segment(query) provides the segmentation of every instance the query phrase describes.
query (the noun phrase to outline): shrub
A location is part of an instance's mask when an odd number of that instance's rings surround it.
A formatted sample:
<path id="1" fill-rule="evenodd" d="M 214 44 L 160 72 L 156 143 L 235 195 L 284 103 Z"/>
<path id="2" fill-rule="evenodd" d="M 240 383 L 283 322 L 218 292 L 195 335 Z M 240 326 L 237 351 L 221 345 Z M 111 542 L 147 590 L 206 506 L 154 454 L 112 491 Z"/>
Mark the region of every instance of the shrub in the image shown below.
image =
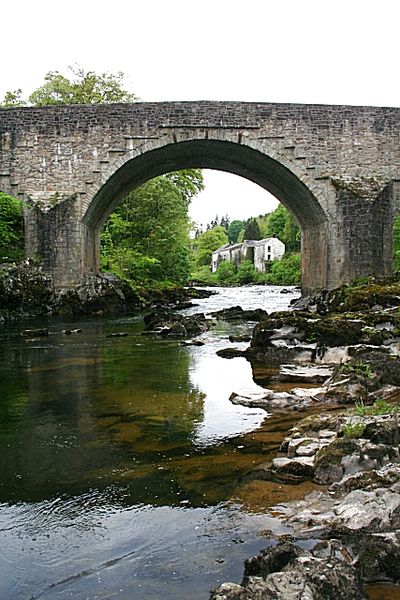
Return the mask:
<path id="1" fill-rule="evenodd" d="M 22 205 L 21 201 L 6 194 L 0 192 L 0 256 L 1 260 L 21 260 L 24 256 L 24 225 Z"/>
<path id="2" fill-rule="evenodd" d="M 244 284 L 251 283 L 255 282 L 256 278 L 256 271 L 254 266 L 252 262 L 247 260 L 240 264 L 237 270 L 236 279 L 239 284 Z"/>
<path id="3" fill-rule="evenodd" d="M 218 267 L 216 274 L 217 279 L 220 284 L 229 285 L 235 284 L 237 281 L 235 269 L 233 264 L 229 261 L 222 261 Z"/>
<path id="4" fill-rule="evenodd" d="M 216 274 L 211 272 L 210 267 L 204 264 L 191 274 L 191 281 L 198 282 L 207 285 L 215 285 L 217 282 Z"/>
<path id="5" fill-rule="evenodd" d="M 272 265 L 269 267 L 266 279 L 268 283 L 276 285 L 300 285 L 301 281 L 301 254 L 287 254 L 280 260 L 273 261 Z"/>

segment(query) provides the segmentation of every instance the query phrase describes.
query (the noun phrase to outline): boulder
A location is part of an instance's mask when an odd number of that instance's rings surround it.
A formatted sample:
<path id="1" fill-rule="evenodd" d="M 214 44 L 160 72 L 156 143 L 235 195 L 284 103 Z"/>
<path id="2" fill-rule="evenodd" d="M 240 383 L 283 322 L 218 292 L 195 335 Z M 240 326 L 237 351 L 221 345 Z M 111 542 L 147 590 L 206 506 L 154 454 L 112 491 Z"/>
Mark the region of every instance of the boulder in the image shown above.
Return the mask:
<path id="1" fill-rule="evenodd" d="M 205 344 L 205 342 L 199 339 L 193 339 L 189 340 L 185 340 L 180 343 L 184 346 L 198 346 L 196 347 L 204 346 Z"/>
<path id="2" fill-rule="evenodd" d="M 350 549 L 352 554 L 355 558 L 355 566 L 361 578 L 365 581 L 382 581 L 387 580 L 396 581 L 400 581 L 400 533 L 398 529 L 397 531 L 369 534 L 364 534 L 361 539 L 359 536 L 354 536 L 348 543 Z"/>
<path id="3" fill-rule="evenodd" d="M 252 321 L 256 322 L 260 321 L 268 316 L 268 314 L 264 309 L 245 310 L 239 306 L 235 306 L 210 313 L 212 317 L 219 320 L 224 320 L 229 322 L 246 321 Z"/>
<path id="4" fill-rule="evenodd" d="M 182 337 L 197 335 L 203 333 L 208 330 L 209 324 L 203 313 L 196 314 L 191 316 L 185 316 L 167 309 L 159 309 L 144 316 L 145 332 L 152 332 L 161 336 Z"/>
<path id="5" fill-rule="evenodd" d="M 314 480 L 320 484 L 328 484 L 338 481 L 347 475 L 362 471 L 368 471 L 379 468 L 389 463 L 395 462 L 399 462 L 400 458 L 398 448 L 384 444 L 375 444 L 365 439 L 356 439 L 344 437 L 336 439 L 318 451 L 315 458 L 315 465 Z"/>
<path id="6" fill-rule="evenodd" d="M 304 500 L 281 505 L 278 507 L 281 514 L 285 516 L 284 520 L 285 524 L 293 529 L 293 534 L 298 538 L 311 538 L 330 539 L 335 538 L 348 539 L 368 533 L 377 533 L 393 531 L 399 529 L 400 519 L 400 483 L 397 483 L 388 488 L 377 488 L 373 490 L 354 490 L 344 495 L 335 496 L 332 492 L 312 492 Z"/>
<path id="7" fill-rule="evenodd" d="M 43 273 L 40 267 L 34 266 L 30 260 L 25 260 L 18 264 L 12 263 L 5 263 L 0 265 L 0 314 L 4 316 L 5 320 L 19 316 L 36 316 L 46 314 L 50 311 L 50 308 L 54 301 L 54 296 L 55 292 L 52 283 L 51 278 Z"/>
<path id="8" fill-rule="evenodd" d="M 216 354 L 220 357 L 229 359 L 237 357 L 241 357 L 245 356 L 245 355 L 244 351 L 237 348 L 225 348 L 217 351 Z"/>
<path id="9" fill-rule="evenodd" d="M 229 341 L 233 343 L 238 342 L 247 342 L 251 341 L 251 336 L 249 335 L 229 335 Z"/>
<path id="10" fill-rule="evenodd" d="M 130 311 L 136 311 L 143 307 L 143 301 L 139 296 L 127 283 L 112 275 L 108 274 L 98 275 L 88 274 L 81 283 L 80 285 L 73 289 L 69 289 L 61 290 L 56 293 L 51 313 L 63 316 L 70 316 L 90 314 L 109 314 L 124 313 Z"/>
<path id="11" fill-rule="evenodd" d="M 250 600 L 254 599 L 277 600 L 361 600 L 366 597 L 362 595 L 360 578 L 355 568 L 350 564 L 335 557 L 321 558 L 313 556 L 310 552 L 306 552 L 291 543 L 282 543 L 275 547 L 265 550 L 258 556 L 246 562 L 244 578 L 241 585 L 230 583 L 223 584 L 211 593 L 211 600 Z"/>

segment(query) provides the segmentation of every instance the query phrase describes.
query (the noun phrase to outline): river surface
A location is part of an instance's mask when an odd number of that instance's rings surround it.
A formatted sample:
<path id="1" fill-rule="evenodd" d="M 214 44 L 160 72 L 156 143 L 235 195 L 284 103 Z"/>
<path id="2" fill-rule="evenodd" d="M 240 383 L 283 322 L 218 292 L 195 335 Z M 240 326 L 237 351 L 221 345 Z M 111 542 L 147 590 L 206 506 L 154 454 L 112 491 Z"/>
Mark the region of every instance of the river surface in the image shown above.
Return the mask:
<path id="1" fill-rule="evenodd" d="M 293 415 L 268 417 L 264 411 L 231 405 L 230 393 L 258 390 L 249 364 L 244 358 L 222 359 L 215 355 L 218 349 L 229 346 L 228 334 L 249 332 L 249 327 L 220 322 L 204 336 L 206 343 L 203 347 L 186 347 L 177 342 L 142 335 L 143 325 L 140 317 L 88 318 L 66 323 L 58 319 L 25 321 L 0 331 L 0 600 L 93 600 L 97 599 L 142 600 L 206 600 L 212 587 L 225 580 L 241 581 L 244 560 L 270 543 L 261 530 L 268 530 L 270 517 L 263 513 L 264 506 L 281 500 L 282 486 L 242 482 L 240 476 L 275 453 Z M 298 291 L 282 294 L 279 287 L 253 287 L 222 289 L 187 312 L 207 312 L 238 304 L 245 308 L 285 309 Z M 23 328 L 48 326 L 50 336 L 30 339 L 21 335 Z M 128 332 L 127 337 L 107 337 L 111 332 Z M 67 335 L 61 330 L 79 328 L 83 332 Z"/>

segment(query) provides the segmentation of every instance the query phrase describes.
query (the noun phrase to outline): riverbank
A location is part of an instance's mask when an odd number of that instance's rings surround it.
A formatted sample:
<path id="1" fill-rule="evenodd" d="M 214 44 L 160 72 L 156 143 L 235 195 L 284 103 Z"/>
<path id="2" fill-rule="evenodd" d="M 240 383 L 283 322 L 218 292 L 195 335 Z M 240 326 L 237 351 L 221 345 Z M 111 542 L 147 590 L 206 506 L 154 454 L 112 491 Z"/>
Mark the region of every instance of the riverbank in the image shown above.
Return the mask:
<path id="1" fill-rule="evenodd" d="M 215 589 L 211 596 L 212 600 L 267 598 L 293 600 L 307 595 L 310 600 L 381 598 L 399 598 L 400 565 L 400 330 L 399 311 L 400 285 L 395 278 L 384 281 L 367 280 L 299 302 L 297 311 L 275 313 L 261 320 L 255 327 L 249 348 L 243 354 L 253 363 L 253 369 L 280 364 L 280 379 L 291 383 L 298 389 L 276 393 L 271 389 L 262 394 L 246 396 L 233 393 L 230 401 L 247 406 L 256 406 L 272 412 L 321 407 L 320 413 L 300 421 L 289 432 L 276 457 L 248 473 L 248 479 L 294 485 L 309 481 L 321 487 L 302 499 L 264 508 L 277 522 L 268 535 L 274 545 L 246 562 L 241 584 L 225 583 Z M 273 533 L 284 525 L 287 529 L 284 534 Z"/>
<path id="2" fill-rule="evenodd" d="M 89 315 L 135 314 L 154 306 L 171 306 L 178 308 L 195 298 L 206 297 L 213 292 L 173 285 L 156 288 L 135 290 L 126 282 L 110 274 L 94 275 L 87 275 L 80 285 L 72 289 L 55 290 L 51 279 L 39 268 L 28 261 L 0 265 L 0 323 L 26 318 L 44 316 L 58 316 L 64 318 Z"/>

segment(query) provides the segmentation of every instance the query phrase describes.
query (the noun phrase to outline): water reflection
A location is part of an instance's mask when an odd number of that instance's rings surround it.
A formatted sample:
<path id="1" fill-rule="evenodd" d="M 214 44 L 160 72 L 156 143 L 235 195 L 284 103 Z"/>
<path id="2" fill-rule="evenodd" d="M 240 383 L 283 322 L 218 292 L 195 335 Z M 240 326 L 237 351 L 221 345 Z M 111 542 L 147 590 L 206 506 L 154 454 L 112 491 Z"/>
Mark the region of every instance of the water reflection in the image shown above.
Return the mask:
<path id="1" fill-rule="evenodd" d="M 19 335 L 19 325 L 2 332 L 0 341 L 0 598 L 13 600 L 71 598 L 78 599 L 95 598 L 205 598 L 211 585 L 240 576 L 243 558 L 265 544 L 256 534 L 267 517 L 241 511 L 237 505 L 225 503 L 234 493 L 238 477 L 279 444 L 272 419 L 264 430 L 265 412 L 231 405 L 229 394 L 255 388 L 249 364 L 243 359 L 224 360 L 215 356 L 215 350 L 226 345 L 229 328 L 220 323 L 203 347 L 183 347 L 176 341 L 157 340 L 141 336 L 142 322 L 134 318 L 73 322 L 49 321 L 50 337 L 30 340 Z M 84 333 L 65 337 L 61 329 L 81 327 Z M 126 330 L 130 335 L 122 338 L 106 338 L 108 332 Z M 242 302 L 235 291 L 235 305 Z"/>

